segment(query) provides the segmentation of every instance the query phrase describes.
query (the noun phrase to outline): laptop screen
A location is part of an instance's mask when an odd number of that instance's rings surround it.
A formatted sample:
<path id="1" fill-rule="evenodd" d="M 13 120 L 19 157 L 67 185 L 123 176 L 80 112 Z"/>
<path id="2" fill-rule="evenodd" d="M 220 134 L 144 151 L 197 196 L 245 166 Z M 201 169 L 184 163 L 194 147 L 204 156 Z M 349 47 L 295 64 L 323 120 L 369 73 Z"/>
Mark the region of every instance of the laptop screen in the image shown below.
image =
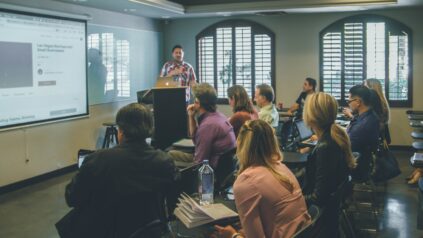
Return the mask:
<path id="1" fill-rule="evenodd" d="M 295 122 L 298 129 L 299 135 L 301 141 L 310 138 L 313 134 L 312 130 L 308 127 L 305 125 L 304 121 L 300 120 L 300 121 Z"/>
<path id="2" fill-rule="evenodd" d="M 83 162 L 85 158 L 85 157 L 94 152 L 95 151 L 91 150 L 80 149 L 78 152 L 78 168 L 80 168 L 81 167 Z"/>

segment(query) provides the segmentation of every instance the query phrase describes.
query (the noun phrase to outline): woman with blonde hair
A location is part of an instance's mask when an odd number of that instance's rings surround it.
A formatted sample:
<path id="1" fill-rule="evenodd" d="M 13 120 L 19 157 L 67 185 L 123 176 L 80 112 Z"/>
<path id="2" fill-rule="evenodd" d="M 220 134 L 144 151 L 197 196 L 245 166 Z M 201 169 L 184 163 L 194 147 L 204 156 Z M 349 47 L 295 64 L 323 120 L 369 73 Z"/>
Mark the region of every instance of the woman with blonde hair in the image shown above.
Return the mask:
<path id="1" fill-rule="evenodd" d="M 335 124 L 338 105 L 336 100 L 330 95 L 321 92 L 309 96 L 306 101 L 303 116 L 305 123 L 313 129 L 318 139 L 318 143 L 309 156 L 306 167 L 305 183 L 303 187 L 303 193 L 308 206 L 314 204 L 324 209 L 324 212 L 318 222 L 319 232 L 312 237 L 338 237 L 338 224 L 340 201 L 331 196 L 341 185 L 347 181 L 351 169 L 355 167 L 355 162 L 352 155 L 350 140 L 344 129 Z"/>
<path id="2" fill-rule="evenodd" d="M 234 184 L 234 191 L 235 201 L 240 218 L 243 230 L 241 233 L 237 233 L 231 226 L 223 227 L 216 226 L 217 231 L 221 237 L 229 238 L 234 237 L 241 237 L 254 238 L 258 237 L 275 238 L 291 237 L 299 230 L 310 222 L 310 217 L 308 213 L 304 198 L 297 180 L 290 170 L 282 163 L 282 156 L 273 128 L 266 122 L 262 120 L 247 121 L 241 128 L 237 141 L 237 156 L 239 160 L 240 167 L 237 179 Z"/>
<path id="3" fill-rule="evenodd" d="M 250 120 L 254 120 L 258 118 L 258 114 L 253 105 L 244 87 L 239 85 L 234 85 L 227 89 L 228 98 L 229 104 L 232 108 L 234 114 L 228 119 L 233 128 L 236 136 L 237 137 L 239 133 L 240 128 L 246 121 Z"/>

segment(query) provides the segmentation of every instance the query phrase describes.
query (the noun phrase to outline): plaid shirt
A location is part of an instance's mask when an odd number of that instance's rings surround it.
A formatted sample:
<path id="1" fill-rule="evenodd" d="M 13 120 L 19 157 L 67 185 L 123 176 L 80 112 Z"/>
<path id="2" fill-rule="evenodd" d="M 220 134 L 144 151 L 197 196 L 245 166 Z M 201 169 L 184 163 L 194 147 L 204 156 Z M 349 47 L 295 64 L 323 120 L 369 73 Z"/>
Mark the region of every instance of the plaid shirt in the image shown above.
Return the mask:
<path id="1" fill-rule="evenodd" d="M 182 68 L 183 72 L 181 74 L 175 75 L 174 74 L 174 79 L 180 81 L 182 87 L 183 86 L 191 86 L 194 81 L 195 84 L 196 78 L 195 73 L 192 66 L 188 63 L 183 61 L 184 62 L 179 63 L 175 61 L 169 61 L 164 64 L 164 65 L 161 71 L 161 76 L 166 76 L 172 72 L 173 71 L 179 68 Z"/>
<path id="2" fill-rule="evenodd" d="M 175 81 L 179 81 L 181 84 L 181 86 L 188 86 L 186 90 L 186 101 L 189 102 L 190 100 L 191 90 L 191 86 L 195 84 L 196 80 L 195 72 L 194 72 L 193 68 L 189 63 L 182 61 L 181 63 L 174 61 L 169 61 L 164 64 L 162 69 L 161 72 L 161 76 L 165 77 L 165 76 L 169 75 L 173 71 L 182 68 L 182 73 L 180 74 L 174 75 L 173 77 Z"/>

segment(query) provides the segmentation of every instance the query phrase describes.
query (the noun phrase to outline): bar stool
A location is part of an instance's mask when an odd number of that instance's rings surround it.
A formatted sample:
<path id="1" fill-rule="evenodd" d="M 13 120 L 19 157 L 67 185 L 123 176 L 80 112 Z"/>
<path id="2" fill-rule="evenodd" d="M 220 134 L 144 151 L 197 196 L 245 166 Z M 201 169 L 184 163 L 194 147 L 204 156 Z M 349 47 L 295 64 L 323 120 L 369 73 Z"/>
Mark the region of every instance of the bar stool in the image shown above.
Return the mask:
<path id="1" fill-rule="evenodd" d="M 423 150 L 423 141 L 416 141 L 412 143 L 412 147 L 417 150 Z"/>
<path id="2" fill-rule="evenodd" d="M 111 122 L 110 122 L 103 123 L 103 126 L 106 126 L 106 130 L 105 135 L 103 142 L 102 148 L 109 148 L 111 142 L 114 143 L 118 144 L 118 132 L 116 127 L 116 123 Z"/>

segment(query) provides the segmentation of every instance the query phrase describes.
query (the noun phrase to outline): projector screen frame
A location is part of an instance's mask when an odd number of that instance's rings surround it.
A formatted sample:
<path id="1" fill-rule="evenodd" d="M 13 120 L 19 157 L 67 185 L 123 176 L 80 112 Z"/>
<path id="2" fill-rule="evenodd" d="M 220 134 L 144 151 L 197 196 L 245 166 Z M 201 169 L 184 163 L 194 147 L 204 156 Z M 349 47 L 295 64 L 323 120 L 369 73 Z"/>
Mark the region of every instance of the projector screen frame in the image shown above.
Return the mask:
<path id="1" fill-rule="evenodd" d="M 32 127 L 54 123 L 87 118 L 89 118 L 89 112 L 88 89 L 88 67 L 87 52 L 88 54 L 87 45 L 88 45 L 87 38 L 88 34 L 87 23 L 87 19 L 80 17 L 74 16 L 76 18 L 59 16 L 54 14 L 50 14 L 50 10 L 47 15 L 47 13 L 38 13 L 36 8 L 30 10 L 29 8 L 25 8 L 25 10 L 20 10 L 5 8 L 5 5 L 0 5 L 0 13 L 9 13 L 27 16 L 43 17 L 48 19 L 63 20 L 84 23 L 85 39 L 84 43 L 85 59 L 85 98 L 86 96 L 85 105 L 85 113 L 47 119 L 38 120 L 27 122 L 12 124 L 4 126 L 0 126 L 0 132 L 11 130 L 23 129 L 24 128 Z"/>

